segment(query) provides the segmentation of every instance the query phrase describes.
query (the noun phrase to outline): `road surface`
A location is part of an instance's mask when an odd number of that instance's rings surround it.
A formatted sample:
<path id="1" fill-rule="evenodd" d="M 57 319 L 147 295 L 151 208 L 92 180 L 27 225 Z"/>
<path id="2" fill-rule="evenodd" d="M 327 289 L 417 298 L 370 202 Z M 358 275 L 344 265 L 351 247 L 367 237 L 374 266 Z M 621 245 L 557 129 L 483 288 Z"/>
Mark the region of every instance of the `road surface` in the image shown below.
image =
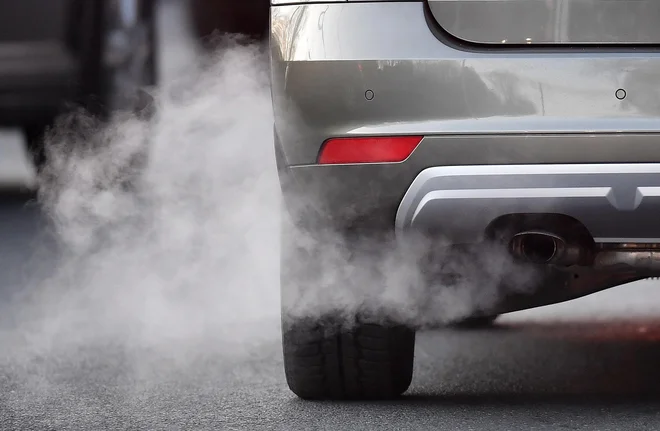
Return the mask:
<path id="1" fill-rule="evenodd" d="M 329 429 L 399 430 L 403 429 L 484 430 L 556 430 L 560 429 L 637 430 L 656 429 L 660 423 L 658 404 L 660 397 L 660 293 L 656 284 L 647 282 L 626 286 L 566 304 L 506 316 L 492 330 L 470 331 L 439 331 L 420 334 L 417 346 L 415 376 L 410 392 L 401 400 L 383 403 L 350 403 L 306 402 L 296 399 L 285 386 L 276 319 L 269 317 L 252 322 L 261 336 L 235 340 L 233 345 L 225 336 L 203 335 L 203 345 L 175 338 L 169 347 L 136 346 L 112 341 L 112 337 L 87 338 L 79 342 L 69 339 L 72 351 L 38 341 L 44 352 L 34 350 L 23 356 L 11 349 L 22 349 L 26 341 L 18 342 L 14 336 L 22 333 L 20 317 L 0 320 L 0 341 L 0 430 L 134 429 L 175 430 L 183 429 L 300 430 Z M 37 207 L 29 205 L 29 196 L 4 195 L 0 208 L 1 297 L 8 302 L 35 278 L 22 265 L 39 249 L 40 269 L 48 271 L 55 256 L 54 248 L 49 246 L 46 225 Z"/>

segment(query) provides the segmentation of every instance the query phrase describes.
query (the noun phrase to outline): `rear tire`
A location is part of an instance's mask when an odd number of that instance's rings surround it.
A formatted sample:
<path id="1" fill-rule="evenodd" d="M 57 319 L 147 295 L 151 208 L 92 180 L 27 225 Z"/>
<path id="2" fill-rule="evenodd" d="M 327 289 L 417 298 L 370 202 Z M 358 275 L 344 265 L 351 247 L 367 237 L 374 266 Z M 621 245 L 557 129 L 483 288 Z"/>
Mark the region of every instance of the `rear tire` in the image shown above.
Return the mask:
<path id="1" fill-rule="evenodd" d="M 331 400 L 362 399 L 391 399 L 403 394 L 408 388 L 412 380 L 415 343 L 415 330 L 395 322 L 383 313 L 367 317 L 359 310 L 336 312 L 331 305 L 324 312 L 313 306 L 306 305 L 310 295 L 319 301 L 318 289 L 332 289 L 332 286 L 322 286 L 322 279 L 332 279 L 333 284 L 342 284 L 341 277 L 330 277 L 335 269 L 325 256 L 323 243 L 315 229 L 302 229 L 291 224 L 287 214 L 283 210 L 281 248 L 282 342 L 286 378 L 289 388 L 302 399 Z"/>
<path id="2" fill-rule="evenodd" d="M 326 321 L 315 321 L 297 321 L 289 325 L 283 325 L 283 345 L 285 373 L 289 388 L 298 396 L 304 399 L 329 399 L 333 400 L 356 399 L 391 399 L 403 394 L 408 388 L 412 380 L 415 337 L 415 332 L 407 327 L 378 324 L 358 324 L 349 329 L 342 329 L 341 325 Z"/>

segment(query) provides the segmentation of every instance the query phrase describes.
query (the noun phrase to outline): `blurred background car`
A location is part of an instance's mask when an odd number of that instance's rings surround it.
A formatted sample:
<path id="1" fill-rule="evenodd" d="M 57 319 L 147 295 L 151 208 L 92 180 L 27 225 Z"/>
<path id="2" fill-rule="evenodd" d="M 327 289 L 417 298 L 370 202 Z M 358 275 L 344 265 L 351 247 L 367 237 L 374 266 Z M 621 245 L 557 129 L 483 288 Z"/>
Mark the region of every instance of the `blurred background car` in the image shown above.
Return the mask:
<path id="1" fill-rule="evenodd" d="M 33 161 L 37 169 L 45 164 L 44 132 L 53 126 L 60 115 L 81 107 L 101 119 L 107 119 L 112 111 L 130 109 L 141 113 L 149 101 L 148 92 L 139 90 L 159 85 L 177 73 L 168 62 L 163 63 L 164 51 L 177 58 L 194 47 L 209 52 L 216 47 L 216 36 L 227 34 L 242 34 L 253 40 L 266 41 L 269 24 L 269 2 L 264 0 L 23 0 L 0 0 L 0 132 L 0 183 L 5 184 L 34 184 Z M 176 28 L 185 28 L 186 37 L 178 37 Z M 193 45 L 182 50 L 181 43 Z"/>
<path id="2" fill-rule="evenodd" d="M 142 109 L 146 100 L 141 89 L 157 83 L 155 7 L 155 0 L 0 0 L 0 127 L 21 129 L 37 167 L 45 161 L 43 146 L 43 135 L 59 115 L 80 106 L 102 119 L 107 118 L 112 111 Z"/>
<path id="3" fill-rule="evenodd" d="M 156 11 L 159 0 L 0 0 L 0 118 L 0 128 L 20 129 L 37 168 L 44 164 L 43 135 L 59 116 L 79 106 L 102 119 L 117 110 L 143 110 L 148 99 L 141 89 L 156 85 L 158 78 L 156 32 Z M 193 33 L 202 48 L 213 49 L 214 35 L 231 34 L 243 34 L 253 40 L 264 40 L 268 34 L 269 4 L 267 0 L 187 0 Z"/>

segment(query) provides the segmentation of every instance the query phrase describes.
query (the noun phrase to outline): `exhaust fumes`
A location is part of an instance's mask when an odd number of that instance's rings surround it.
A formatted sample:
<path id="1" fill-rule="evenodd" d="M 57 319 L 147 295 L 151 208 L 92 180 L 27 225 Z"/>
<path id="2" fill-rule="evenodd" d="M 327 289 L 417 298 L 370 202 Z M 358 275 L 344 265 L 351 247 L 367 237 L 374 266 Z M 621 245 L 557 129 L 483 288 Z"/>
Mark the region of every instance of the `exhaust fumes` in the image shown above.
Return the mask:
<path id="1" fill-rule="evenodd" d="M 59 248 L 59 266 L 47 279 L 39 280 L 28 296 L 12 307 L 29 350 L 52 350 L 66 353 L 68 349 L 109 340 L 130 346 L 162 348 L 173 354 L 188 354 L 173 345 L 181 342 L 191 347 L 211 339 L 229 343 L 228 356 L 236 355 L 252 341 L 258 344 L 260 333 L 270 341 L 278 332 L 272 322 L 278 314 L 279 193 L 272 144 L 272 113 L 266 64 L 262 47 L 229 41 L 211 58 L 203 58 L 170 86 L 154 93 L 154 116 L 147 120 L 124 112 L 105 125 L 79 111 L 60 120 L 47 139 L 48 164 L 40 176 L 39 201 L 51 223 Z M 269 323 L 258 331 L 249 326 L 264 321 Z"/>
<path id="2" fill-rule="evenodd" d="M 439 238 L 430 238 L 413 232 L 403 238 L 346 238 L 340 233 L 331 230 L 313 234 L 289 233 L 293 256 L 284 256 L 286 265 L 283 269 L 283 307 L 288 318 L 305 319 L 332 316 L 343 316 L 345 326 L 353 324 L 353 318 L 358 314 L 423 329 L 458 321 L 492 308 L 505 294 L 528 291 L 533 289 L 534 271 L 528 266 L 518 263 L 505 247 L 495 243 L 485 243 L 473 247 L 451 248 Z"/>
<path id="3" fill-rule="evenodd" d="M 98 355 L 99 361 L 109 363 L 130 375 L 159 379 L 173 369 L 194 366 L 199 357 L 215 351 L 215 367 L 259 353 L 264 346 L 279 343 L 280 323 L 279 261 L 280 233 L 280 194 L 272 138 L 273 123 L 267 63 L 262 47 L 228 42 L 215 55 L 192 66 L 175 84 L 154 92 L 153 116 L 149 119 L 123 113 L 105 125 L 81 112 L 63 118 L 48 136 L 49 164 L 41 174 L 39 198 L 59 245 L 58 267 L 47 278 L 38 281 L 0 317 L 0 342 L 3 346 L 4 368 L 20 382 L 44 388 L 57 382 L 56 368 L 84 369 L 87 358 L 99 349 L 113 353 Z M 283 269 L 283 279 L 295 272 L 285 304 L 290 316 L 317 317 L 341 309 L 349 320 L 354 311 L 366 309 L 419 327 L 457 320 L 492 306 L 502 296 L 500 280 L 516 289 L 526 289 L 531 273 L 517 269 L 505 249 L 486 244 L 459 255 L 448 255 L 439 241 L 422 238 L 383 242 L 367 239 L 348 241 L 331 231 L 311 236 L 294 231 L 290 239 L 314 258 Z M 314 205 L 301 197 L 293 208 L 304 208 Z"/>

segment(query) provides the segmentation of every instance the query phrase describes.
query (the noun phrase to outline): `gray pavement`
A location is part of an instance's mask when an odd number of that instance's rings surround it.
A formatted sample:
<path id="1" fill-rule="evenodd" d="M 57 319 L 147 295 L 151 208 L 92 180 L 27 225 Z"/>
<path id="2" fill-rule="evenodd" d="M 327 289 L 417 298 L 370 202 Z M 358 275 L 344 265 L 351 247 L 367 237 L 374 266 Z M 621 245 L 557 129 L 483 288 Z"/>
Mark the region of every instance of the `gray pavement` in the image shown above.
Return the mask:
<path id="1" fill-rule="evenodd" d="M 399 401 L 382 403 L 340 403 L 306 402 L 296 399 L 285 387 L 276 318 L 251 319 L 251 328 L 232 327 L 228 333 L 205 333 L 189 339 L 161 336 L 159 344 L 142 345 L 112 336 L 123 332 L 78 339 L 55 334 L 51 341 L 30 339 L 21 315 L 0 318 L 0 430 L 237 429 L 248 430 L 265 429 L 340 429 L 555 430 L 564 429 L 630 430 L 658 429 L 660 390 L 660 293 L 656 283 L 643 282 L 604 292 L 569 303 L 505 316 L 492 331 L 435 331 L 419 335 L 414 383 L 408 395 Z M 5 196 L 1 205 L 0 283 L 5 304 L 32 289 L 30 281 L 36 279 L 25 264 L 39 252 L 39 268 L 47 274 L 56 262 L 56 248 L 49 243 L 47 225 L 37 208 L 26 204 L 30 196 Z"/>
<path id="2" fill-rule="evenodd" d="M 0 430 L 178 430 L 209 429 L 273 430 L 356 429 L 373 430 L 432 429 L 461 430 L 652 430 L 660 428 L 660 283 L 652 281 L 638 282 L 567 303 L 503 316 L 491 330 L 429 332 L 418 335 L 414 383 L 404 399 L 382 403 L 303 402 L 285 388 L 278 327 L 276 222 L 259 224 L 258 229 L 244 234 L 259 239 L 256 248 L 236 240 L 227 227 L 216 239 L 232 245 L 209 258 L 210 247 L 199 250 L 186 243 L 186 218 L 180 215 L 165 226 L 178 228 L 162 247 L 117 247 L 96 259 L 65 256 L 53 230 L 55 225 L 25 189 L 34 179 L 16 133 L 8 130 L 2 140 L 0 157 L 5 183 L 16 190 L 0 195 Z M 179 22 L 182 10 L 172 1 L 162 10 L 166 50 L 163 68 L 174 76 L 195 56 Z M 205 223 L 203 232 L 212 236 L 220 224 Z M 212 271 L 220 263 L 231 263 L 232 271 Z M 252 258 L 237 259 L 230 253 L 248 253 Z M 229 218 L 222 222 L 241 227 L 240 221 Z M 174 205 L 163 205 L 166 213 L 180 209 Z M 187 173 L 170 164 L 167 172 Z M 209 201 L 194 210 L 208 212 Z M 176 158 L 179 164 L 201 161 Z M 190 265 L 190 274 L 180 275 Z"/>

